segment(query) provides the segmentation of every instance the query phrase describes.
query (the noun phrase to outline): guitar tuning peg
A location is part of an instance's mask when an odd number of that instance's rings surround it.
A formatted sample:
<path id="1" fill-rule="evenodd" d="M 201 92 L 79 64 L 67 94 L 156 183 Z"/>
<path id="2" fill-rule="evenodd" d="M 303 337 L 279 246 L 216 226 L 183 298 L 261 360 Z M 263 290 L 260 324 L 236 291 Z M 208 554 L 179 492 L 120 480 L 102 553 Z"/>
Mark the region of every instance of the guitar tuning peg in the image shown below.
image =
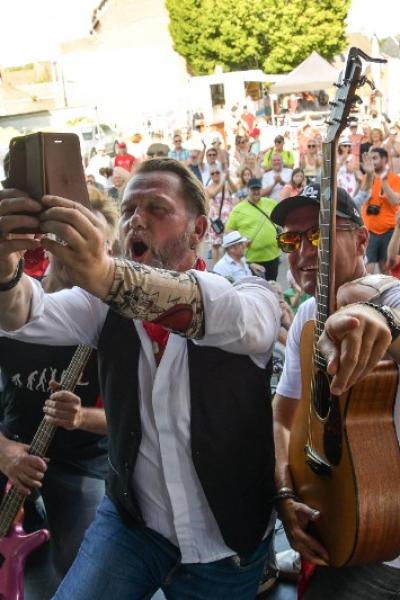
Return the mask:
<path id="1" fill-rule="evenodd" d="M 328 126 L 333 125 L 333 121 L 332 121 L 328 119 L 323 122 L 328 125 Z"/>
<path id="2" fill-rule="evenodd" d="M 335 82 L 334 81 L 333 86 L 338 88 L 342 87 L 342 84 L 337 82 Z"/>
<path id="3" fill-rule="evenodd" d="M 375 90 L 375 86 L 373 82 L 374 81 L 369 80 L 366 75 L 362 75 L 359 80 L 357 87 L 361 87 L 366 84 L 367 84 L 370 86 L 371 90 Z"/>
<path id="4" fill-rule="evenodd" d="M 337 105 L 339 104 L 335 101 L 329 101 L 329 105 L 333 107 L 339 106 Z"/>

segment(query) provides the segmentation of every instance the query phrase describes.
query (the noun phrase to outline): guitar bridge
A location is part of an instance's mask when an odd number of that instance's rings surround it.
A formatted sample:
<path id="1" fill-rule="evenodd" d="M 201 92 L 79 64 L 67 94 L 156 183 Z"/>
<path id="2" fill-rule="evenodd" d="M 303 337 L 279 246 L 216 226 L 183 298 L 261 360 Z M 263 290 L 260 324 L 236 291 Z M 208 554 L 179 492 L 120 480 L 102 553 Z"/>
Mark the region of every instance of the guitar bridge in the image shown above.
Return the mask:
<path id="1" fill-rule="evenodd" d="M 317 475 L 326 477 L 331 475 L 331 466 L 325 461 L 308 445 L 304 446 L 305 460 L 306 462 L 313 472 Z"/>

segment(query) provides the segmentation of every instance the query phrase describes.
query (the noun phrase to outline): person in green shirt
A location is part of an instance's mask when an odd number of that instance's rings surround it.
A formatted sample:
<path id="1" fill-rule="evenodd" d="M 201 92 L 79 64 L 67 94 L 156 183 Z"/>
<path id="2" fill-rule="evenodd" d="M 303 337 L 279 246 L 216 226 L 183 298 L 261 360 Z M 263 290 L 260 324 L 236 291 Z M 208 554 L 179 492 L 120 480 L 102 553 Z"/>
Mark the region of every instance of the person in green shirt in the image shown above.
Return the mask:
<path id="1" fill-rule="evenodd" d="M 265 171 L 268 171 L 272 169 L 272 157 L 277 154 L 281 156 L 284 168 L 293 168 L 295 161 L 293 153 L 291 150 L 284 150 L 284 143 L 285 141 L 283 135 L 277 135 L 274 140 L 274 146 L 266 150 L 262 159 L 262 165 Z"/>
<path id="2" fill-rule="evenodd" d="M 268 217 L 278 202 L 269 198 L 261 198 L 261 179 L 252 177 L 248 183 L 249 191 L 249 195 L 247 199 L 237 204 L 231 212 L 225 226 L 225 232 L 236 230 L 240 232 L 241 236 L 245 237 L 250 241 L 246 253 L 246 258 L 249 263 L 257 263 L 265 268 L 265 273 L 264 275 L 267 280 L 276 280 L 278 272 L 280 251 L 277 244 L 276 237 L 276 227 Z"/>

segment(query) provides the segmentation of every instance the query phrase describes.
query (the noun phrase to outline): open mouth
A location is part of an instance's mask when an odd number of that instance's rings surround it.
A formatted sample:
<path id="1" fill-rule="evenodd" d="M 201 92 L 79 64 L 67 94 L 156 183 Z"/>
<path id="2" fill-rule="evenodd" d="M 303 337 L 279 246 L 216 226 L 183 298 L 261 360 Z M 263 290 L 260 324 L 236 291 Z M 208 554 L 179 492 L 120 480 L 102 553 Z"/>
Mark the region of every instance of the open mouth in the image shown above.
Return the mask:
<path id="1" fill-rule="evenodd" d="M 143 256 L 144 254 L 148 249 L 148 247 L 144 242 L 140 241 L 134 241 L 132 245 L 132 250 L 133 258 L 139 258 Z"/>

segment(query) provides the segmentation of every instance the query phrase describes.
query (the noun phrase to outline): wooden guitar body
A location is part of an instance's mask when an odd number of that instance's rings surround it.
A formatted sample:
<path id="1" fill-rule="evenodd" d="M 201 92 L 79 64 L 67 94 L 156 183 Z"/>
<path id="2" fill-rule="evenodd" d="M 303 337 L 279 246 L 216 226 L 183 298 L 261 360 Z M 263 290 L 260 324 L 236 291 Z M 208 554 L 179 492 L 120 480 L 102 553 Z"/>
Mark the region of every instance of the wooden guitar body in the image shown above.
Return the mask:
<path id="1" fill-rule="evenodd" d="M 8 534 L 0 539 L 0 600 L 23 600 L 24 596 L 24 588 L 23 584 L 25 560 L 32 551 L 49 539 L 49 532 L 43 529 L 27 534 L 25 532 L 19 520 L 11 529 Z"/>
<path id="2" fill-rule="evenodd" d="M 400 451 L 394 423 L 394 409 L 398 380 L 398 368 L 390 361 L 381 361 L 373 372 L 340 397 L 330 396 L 328 380 L 324 372 L 314 372 L 313 359 L 314 321 L 309 321 L 304 326 L 301 342 L 302 397 L 295 415 L 290 439 L 289 462 L 296 491 L 302 502 L 320 511 L 320 517 L 315 523 L 315 534 L 327 549 L 330 557 L 330 564 L 335 567 L 391 560 L 400 554 Z M 324 391 L 327 404 L 315 406 L 312 381 L 317 380 L 320 394 Z"/>

